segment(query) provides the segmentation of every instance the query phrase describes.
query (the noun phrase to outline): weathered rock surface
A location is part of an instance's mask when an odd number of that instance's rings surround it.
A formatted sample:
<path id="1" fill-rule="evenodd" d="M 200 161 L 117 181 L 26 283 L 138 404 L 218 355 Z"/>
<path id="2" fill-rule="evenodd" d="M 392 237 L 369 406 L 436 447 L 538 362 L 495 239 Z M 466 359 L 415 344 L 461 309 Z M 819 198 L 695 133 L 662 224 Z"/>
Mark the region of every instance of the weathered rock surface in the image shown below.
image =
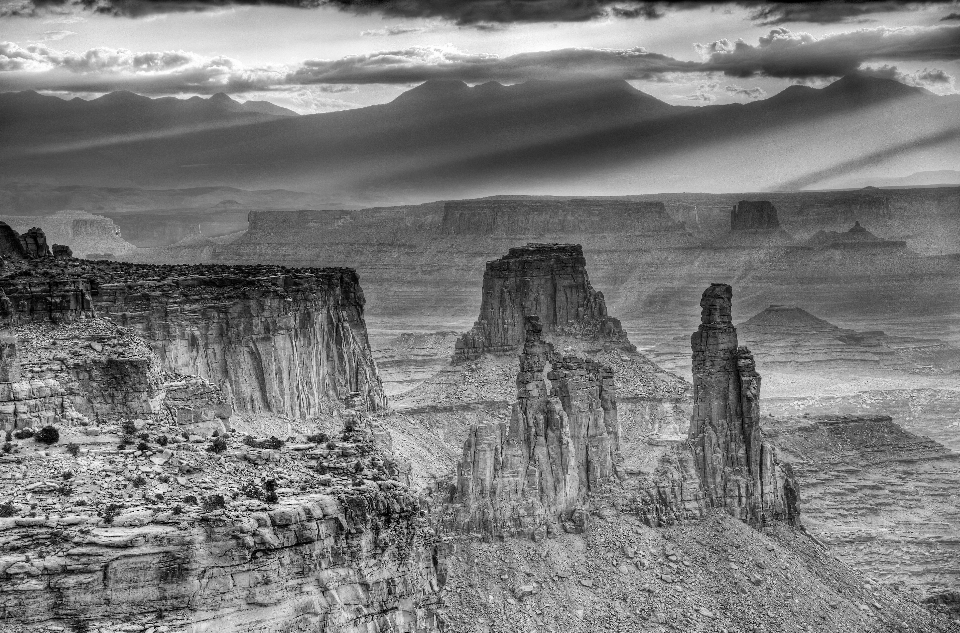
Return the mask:
<path id="1" fill-rule="evenodd" d="M 742 200 L 733 207 L 731 214 L 731 223 L 730 227 L 732 231 L 772 231 L 781 229 L 776 208 L 768 201 L 750 201 Z"/>
<path id="2" fill-rule="evenodd" d="M 748 349 L 738 346 L 737 335 L 731 316 L 732 288 L 725 284 L 714 284 L 703 293 L 701 326 L 692 336 L 694 389 L 694 411 L 689 434 L 696 465 L 708 505 L 723 508 L 741 520 L 759 525 L 776 519 L 795 524 L 799 519 L 799 489 L 789 466 L 778 461 L 775 448 L 763 439 L 760 423 L 759 399 L 760 381 L 752 355 Z"/>
<path id="3" fill-rule="evenodd" d="M 522 534 L 538 538 L 560 532 L 561 524 L 566 531 L 583 531 L 587 496 L 613 477 L 618 466 L 619 431 L 612 371 L 593 361 L 560 356 L 542 336 L 542 327 L 537 317 L 527 317 L 526 334 L 517 381 L 517 396 L 510 422 L 478 425 L 472 429 L 465 444 L 459 467 L 454 499 L 452 528 L 457 531 L 485 535 Z"/>
<path id="4" fill-rule="evenodd" d="M 472 330 L 464 334 L 456 345 L 454 360 L 471 360 L 484 353 L 502 353 L 515 351 L 524 341 L 524 318 L 528 315 L 537 315 L 548 332 L 571 334 L 605 341 L 624 348 L 633 350 L 618 320 L 608 315 L 603 295 L 590 285 L 581 245 L 529 244 L 525 247 L 512 248 L 505 257 L 487 263 L 484 275 L 480 316 Z"/>

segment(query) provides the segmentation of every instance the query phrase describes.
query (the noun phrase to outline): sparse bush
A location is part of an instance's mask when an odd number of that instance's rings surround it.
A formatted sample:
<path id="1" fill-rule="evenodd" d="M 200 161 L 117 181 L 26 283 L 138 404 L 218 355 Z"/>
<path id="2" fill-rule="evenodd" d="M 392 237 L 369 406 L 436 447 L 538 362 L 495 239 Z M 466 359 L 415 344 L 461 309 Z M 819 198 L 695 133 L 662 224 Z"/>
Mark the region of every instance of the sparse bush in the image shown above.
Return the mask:
<path id="1" fill-rule="evenodd" d="M 217 436 L 213 440 L 207 450 L 214 453 L 220 453 L 224 452 L 227 448 L 227 442 L 223 437 Z"/>
<path id="2" fill-rule="evenodd" d="M 362 473 L 364 469 L 363 463 L 362 462 L 358 460 L 359 461 L 355 462 L 354 471 L 356 473 Z"/>
<path id="3" fill-rule="evenodd" d="M 251 499 L 264 500 L 265 496 L 264 489 L 260 486 L 252 482 L 248 482 L 242 486 L 240 490 L 242 494 Z"/>
<path id="4" fill-rule="evenodd" d="M 0 517 L 5 518 L 13 517 L 16 512 L 16 508 L 10 501 L 0 504 Z"/>
<path id="5" fill-rule="evenodd" d="M 267 479 L 264 483 L 265 496 L 264 500 L 268 503 L 279 503 L 279 498 L 276 489 L 277 487 L 275 479 Z"/>
<path id="6" fill-rule="evenodd" d="M 121 430 L 124 434 L 129 435 L 134 435 L 137 431 L 135 423 L 131 420 L 124 420 L 121 425 Z"/>
<path id="7" fill-rule="evenodd" d="M 13 438 L 11 431 L 7 430 L 5 434 L 5 442 L 12 442 Z"/>
<path id="8" fill-rule="evenodd" d="M 326 448 L 329 450 L 333 450 L 337 448 L 337 444 L 335 442 L 331 441 L 326 444 Z"/>
<path id="9" fill-rule="evenodd" d="M 121 439 L 121 441 L 118 446 L 118 450 L 122 451 L 127 449 L 129 447 L 129 443 L 124 439 Z"/>
<path id="10" fill-rule="evenodd" d="M 56 427 L 49 425 L 42 428 L 35 436 L 35 440 L 44 444 L 51 445 L 59 441 L 59 432 Z"/>
<path id="11" fill-rule="evenodd" d="M 24 440 L 33 437 L 34 433 L 32 429 L 28 428 L 16 430 L 13 434 L 14 438 L 20 440 Z"/>
<path id="12" fill-rule="evenodd" d="M 72 471 L 68 470 L 63 472 L 61 476 L 64 480 L 68 480 L 74 477 L 74 473 Z"/>
<path id="13" fill-rule="evenodd" d="M 120 505 L 112 503 L 104 507 L 100 515 L 105 524 L 109 525 L 113 523 L 114 520 L 122 508 Z"/>
<path id="14" fill-rule="evenodd" d="M 139 488 L 146 485 L 147 481 L 142 474 L 138 474 L 132 481 L 133 487 Z"/>
<path id="15" fill-rule="evenodd" d="M 244 444 L 253 448 L 279 450 L 285 444 L 281 439 L 274 437 L 264 440 L 258 440 L 250 436 L 246 436 L 243 440 Z"/>
<path id="16" fill-rule="evenodd" d="M 165 435 L 161 435 L 156 438 L 157 443 L 162 447 L 166 447 L 167 446 L 169 442 L 169 438 Z"/>
<path id="17" fill-rule="evenodd" d="M 176 504 L 172 509 L 172 513 L 175 515 L 181 515 L 183 512 L 183 506 L 179 504 Z"/>
<path id="18" fill-rule="evenodd" d="M 168 483 L 171 479 L 169 475 L 165 474 L 161 474 L 158 478 L 158 480 L 162 483 Z"/>
<path id="19" fill-rule="evenodd" d="M 74 490 L 72 485 L 66 482 L 65 482 L 59 486 L 57 490 L 59 495 L 66 497 L 72 496 Z"/>
<path id="20" fill-rule="evenodd" d="M 3 453 L 7 454 L 11 453 L 13 449 L 13 445 L 9 442 L 5 442 L 2 446 L 2 449 Z"/>
<path id="21" fill-rule="evenodd" d="M 80 447 L 78 444 L 71 442 L 66 445 L 66 450 L 71 456 L 76 457 L 80 454 Z"/>
<path id="22" fill-rule="evenodd" d="M 224 497 L 218 493 L 204 497 L 202 506 L 203 512 L 212 512 L 225 507 L 226 503 Z"/>
<path id="23" fill-rule="evenodd" d="M 142 441 L 138 443 L 137 448 L 138 451 L 149 451 L 150 449 L 149 445 L 144 441 Z"/>
<path id="24" fill-rule="evenodd" d="M 328 434 L 323 432 L 318 433 L 307 436 L 307 441 L 317 444 L 322 444 L 329 441 L 330 438 Z"/>
<path id="25" fill-rule="evenodd" d="M 144 432 L 139 434 L 138 433 L 137 438 L 138 438 L 144 442 L 149 442 L 149 434 L 148 434 Z"/>
<path id="26" fill-rule="evenodd" d="M 220 435 L 220 431 L 217 429 L 215 429 L 212 434 L 212 437 L 217 437 Z"/>
<path id="27" fill-rule="evenodd" d="M 183 498 L 184 502 L 192 505 L 196 505 L 198 504 L 198 500 L 196 496 L 194 495 L 188 495 Z"/>
<path id="28" fill-rule="evenodd" d="M 190 435 L 189 432 L 183 430 L 182 435 L 185 440 L 189 440 L 190 439 Z"/>

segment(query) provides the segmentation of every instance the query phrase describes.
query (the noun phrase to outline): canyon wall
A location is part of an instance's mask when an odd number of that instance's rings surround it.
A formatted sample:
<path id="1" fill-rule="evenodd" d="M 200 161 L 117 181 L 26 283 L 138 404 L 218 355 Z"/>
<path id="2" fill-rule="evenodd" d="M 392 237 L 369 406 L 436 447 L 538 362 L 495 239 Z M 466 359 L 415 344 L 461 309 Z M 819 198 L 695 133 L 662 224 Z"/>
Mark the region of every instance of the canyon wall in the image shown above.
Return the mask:
<path id="1" fill-rule="evenodd" d="M 484 273 L 480 315 L 472 330 L 464 334 L 456 344 L 455 360 L 473 359 L 484 353 L 510 353 L 524 343 L 525 332 L 524 318 L 528 315 L 537 315 L 547 331 L 599 339 L 627 349 L 634 349 L 617 319 L 608 316 L 603 294 L 594 290 L 589 281 L 581 245 L 530 244 L 525 247 L 512 248 L 504 258 L 488 262 Z"/>
<path id="2" fill-rule="evenodd" d="M 750 350 L 738 345 L 737 334 L 731 318 L 732 288 L 725 284 L 714 284 L 703 293 L 701 326 L 691 339 L 693 354 L 694 413 L 689 430 L 689 437 L 707 503 L 712 506 L 724 508 L 734 516 L 750 523 L 764 524 L 772 520 L 783 520 L 793 524 L 799 520 L 799 491 L 790 466 L 779 462 L 773 445 L 764 441 L 760 423 L 759 397 L 760 379 Z"/>
<path id="3" fill-rule="evenodd" d="M 355 271 L 344 269 L 289 271 L 257 267 L 204 269 L 200 267 L 159 268 L 129 266 L 116 268 L 126 274 L 127 281 L 100 284 L 95 301 L 98 312 L 139 333 L 159 356 L 166 370 L 206 378 L 223 389 L 239 413 L 272 415 L 305 420 L 343 407 L 346 399 L 357 392 L 366 409 L 377 410 L 387 405 L 370 351 L 363 316 L 364 297 Z"/>

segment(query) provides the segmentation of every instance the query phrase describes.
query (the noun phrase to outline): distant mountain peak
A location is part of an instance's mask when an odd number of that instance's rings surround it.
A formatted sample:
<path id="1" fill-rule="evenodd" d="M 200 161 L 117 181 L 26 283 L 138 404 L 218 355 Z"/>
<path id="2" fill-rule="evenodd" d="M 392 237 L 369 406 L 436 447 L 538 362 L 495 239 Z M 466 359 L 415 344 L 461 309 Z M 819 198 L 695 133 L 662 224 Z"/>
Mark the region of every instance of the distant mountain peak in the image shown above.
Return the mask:
<path id="1" fill-rule="evenodd" d="M 209 99 L 210 103 L 225 104 L 223 105 L 238 104 L 230 96 L 223 92 L 219 92 L 212 95 Z"/>
<path id="2" fill-rule="evenodd" d="M 925 89 L 906 85 L 893 79 L 877 77 L 858 72 L 846 75 L 822 89 L 824 94 L 855 96 L 865 98 L 889 98 L 932 94 Z"/>

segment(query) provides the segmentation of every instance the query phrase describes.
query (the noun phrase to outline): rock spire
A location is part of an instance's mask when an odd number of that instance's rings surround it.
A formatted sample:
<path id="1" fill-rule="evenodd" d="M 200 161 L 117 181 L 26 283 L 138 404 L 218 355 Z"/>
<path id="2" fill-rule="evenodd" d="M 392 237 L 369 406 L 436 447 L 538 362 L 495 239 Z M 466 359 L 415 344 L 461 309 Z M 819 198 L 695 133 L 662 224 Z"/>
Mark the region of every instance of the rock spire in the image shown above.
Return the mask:
<path id="1" fill-rule="evenodd" d="M 453 529 L 487 535 L 524 534 L 539 538 L 559 530 L 582 531 L 586 517 L 583 506 L 589 493 L 614 476 L 619 454 L 619 432 L 613 370 L 598 363 L 574 357 L 561 357 L 543 337 L 543 327 L 538 317 L 528 316 L 525 320 L 525 340 L 517 380 L 517 398 L 509 423 L 488 423 L 473 427 L 465 444 L 454 495 Z"/>
<path id="2" fill-rule="evenodd" d="M 731 318 L 732 288 L 725 284 L 713 284 L 702 294 L 701 326 L 692 336 L 694 399 L 694 411 L 689 432 L 689 440 L 707 506 L 724 508 L 735 517 L 752 524 L 763 524 L 772 520 L 799 521 L 798 488 L 789 465 L 779 463 L 773 446 L 763 440 L 760 422 L 759 393 L 761 380 L 752 355 L 747 348 L 738 346 L 737 333 Z"/>

